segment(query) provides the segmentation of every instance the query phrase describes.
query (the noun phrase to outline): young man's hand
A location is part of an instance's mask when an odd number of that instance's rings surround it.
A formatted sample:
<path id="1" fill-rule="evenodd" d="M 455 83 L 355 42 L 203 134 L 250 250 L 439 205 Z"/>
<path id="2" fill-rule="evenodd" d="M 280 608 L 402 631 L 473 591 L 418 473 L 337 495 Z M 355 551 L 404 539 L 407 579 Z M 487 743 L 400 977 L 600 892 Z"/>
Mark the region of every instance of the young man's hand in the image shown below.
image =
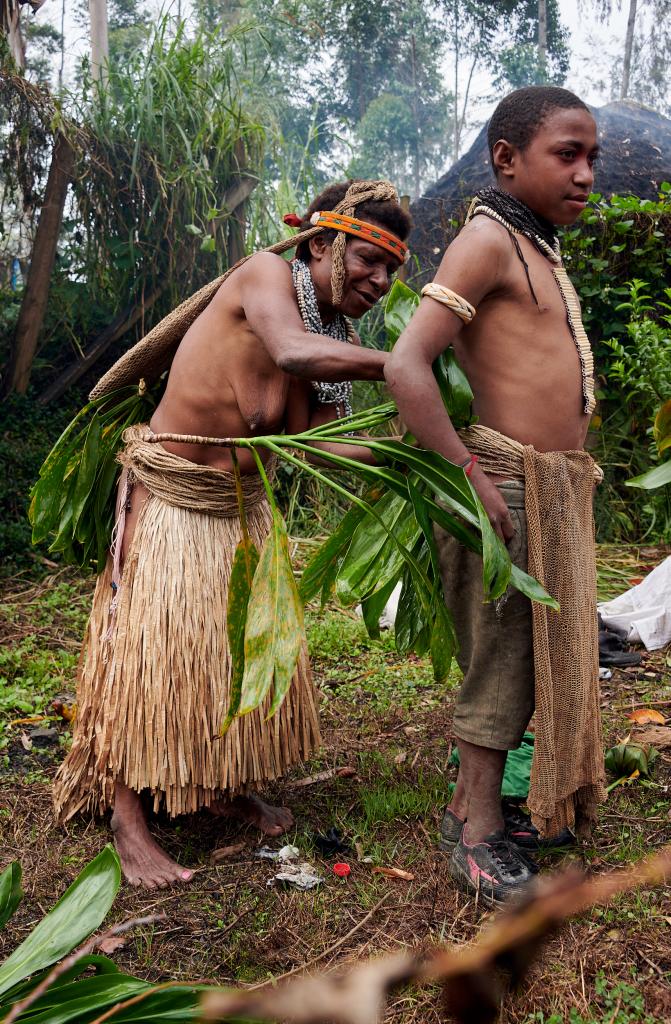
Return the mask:
<path id="1" fill-rule="evenodd" d="M 492 526 L 500 538 L 507 544 L 515 534 L 514 528 L 508 507 L 498 488 L 476 464 L 471 474 L 470 480 L 482 503 Z"/>

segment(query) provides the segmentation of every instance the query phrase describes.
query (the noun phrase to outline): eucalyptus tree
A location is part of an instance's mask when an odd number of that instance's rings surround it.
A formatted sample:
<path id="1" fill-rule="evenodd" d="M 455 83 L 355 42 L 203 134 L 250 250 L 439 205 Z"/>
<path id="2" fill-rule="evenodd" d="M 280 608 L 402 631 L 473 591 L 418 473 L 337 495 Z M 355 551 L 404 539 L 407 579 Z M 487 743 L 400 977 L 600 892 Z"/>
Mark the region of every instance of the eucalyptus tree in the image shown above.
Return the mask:
<path id="1" fill-rule="evenodd" d="M 671 113 L 671 82 L 668 71 L 671 54 L 671 0 L 627 0 L 627 22 L 621 53 L 611 65 L 610 74 L 614 97 L 621 99 L 633 99 L 647 104 L 667 114 Z M 583 12 L 590 8 L 604 21 L 610 18 L 614 8 L 619 11 L 623 9 L 623 0 L 579 0 L 579 7 Z"/>
<path id="2" fill-rule="evenodd" d="M 511 11 L 509 23 L 510 44 L 492 52 L 489 64 L 495 76 L 495 87 L 507 86 L 514 88 L 540 84 L 562 85 L 566 78 L 570 62 L 569 31 L 561 22 L 561 12 L 558 0 L 543 0 L 543 10 L 538 0 L 523 0 Z"/>

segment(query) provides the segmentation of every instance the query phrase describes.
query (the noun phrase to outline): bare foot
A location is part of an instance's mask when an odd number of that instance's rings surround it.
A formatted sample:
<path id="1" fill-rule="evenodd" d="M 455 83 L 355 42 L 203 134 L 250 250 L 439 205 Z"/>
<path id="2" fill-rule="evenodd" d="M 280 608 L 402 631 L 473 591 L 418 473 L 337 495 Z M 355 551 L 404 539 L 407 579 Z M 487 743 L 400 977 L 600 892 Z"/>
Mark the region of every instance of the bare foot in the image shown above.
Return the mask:
<path id="1" fill-rule="evenodd" d="M 120 858 L 123 874 L 131 885 L 143 887 L 147 889 L 164 888 L 175 882 L 189 882 L 193 876 L 193 871 L 183 868 L 168 856 L 155 841 L 149 832 L 139 795 L 118 782 L 116 786 L 114 811 L 111 821 L 111 826 L 114 833 L 114 843 Z"/>
<path id="2" fill-rule="evenodd" d="M 232 800 L 225 800 L 215 801 L 208 809 L 215 815 L 235 817 L 255 825 L 265 834 L 271 836 L 280 836 L 294 825 L 294 819 L 290 810 L 285 807 L 276 807 L 266 803 L 257 796 L 251 795 L 237 797 Z"/>

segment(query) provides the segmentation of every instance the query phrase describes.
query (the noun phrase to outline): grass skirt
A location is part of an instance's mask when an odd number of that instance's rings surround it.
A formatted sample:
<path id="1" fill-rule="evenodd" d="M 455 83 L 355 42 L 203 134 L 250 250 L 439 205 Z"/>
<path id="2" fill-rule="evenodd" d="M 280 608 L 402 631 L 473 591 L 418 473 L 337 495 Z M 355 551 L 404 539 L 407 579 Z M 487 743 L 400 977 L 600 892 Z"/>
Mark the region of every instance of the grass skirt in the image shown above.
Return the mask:
<path id="1" fill-rule="evenodd" d="M 238 516 L 214 516 L 171 505 L 151 494 L 142 507 L 124 566 L 114 615 L 110 615 L 112 559 L 97 583 L 78 675 L 78 709 L 73 744 L 55 779 L 54 801 L 57 817 L 64 822 L 79 811 L 101 812 L 112 806 L 117 778 L 135 791 L 150 790 L 156 809 L 163 807 L 170 816 L 193 812 L 219 798 L 254 789 L 306 758 L 319 742 L 318 711 L 305 644 L 285 702 L 273 718 L 265 722 L 263 708 L 235 720 L 224 738 L 218 734 L 228 706 L 231 664 L 226 628 L 227 594 L 233 556 L 241 534 Z M 270 529 L 271 513 L 264 499 L 247 510 L 249 533 L 259 548 Z"/>

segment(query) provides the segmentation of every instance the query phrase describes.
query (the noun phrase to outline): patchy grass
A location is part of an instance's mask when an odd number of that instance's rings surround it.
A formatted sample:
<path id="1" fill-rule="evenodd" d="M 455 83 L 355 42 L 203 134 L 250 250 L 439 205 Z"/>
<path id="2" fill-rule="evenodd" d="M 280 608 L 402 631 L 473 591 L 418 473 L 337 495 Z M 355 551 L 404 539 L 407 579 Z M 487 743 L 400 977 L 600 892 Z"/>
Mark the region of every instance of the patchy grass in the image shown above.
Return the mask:
<path id="1" fill-rule="evenodd" d="M 440 817 L 455 770 L 447 765 L 451 748 L 451 711 L 458 671 L 446 687 L 437 687 L 426 660 L 399 657 L 388 634 L 372 642 L 353 613 L 332 608 L 308 613 L 309 644 L 322 699 L 324 745 L 317 757 L 268 795 L 291 806 L 297 823 L 291 834 L 268 845 L 295 843 L 326 879 L 320 888 L 306 893 L 268 887 L 274 865 L 254 857 L 261 840 L 254 829 L 200 815 L 171 821 L 154 819 L 152 830 L 171 855 L 197 869 L 191 886 L 147 894 L 124 885 L 110 917 L 115 920 L 163 910 L 167 920 L 138 931 L 113 956 L 121 968 L 152 980 L 208 978 L 219 983 L 255 984 L 311 962 L 326 970 L 386 951 L 472 941 L 486 916 L 452 886 L 445 857 L 435 848 Z M 28 894 L 1 943 L 9 950 L 109 838 L 106 823 L 75 819 L 64 828 L 53 827 L 49 783 L 63 752 L 58 742 L 26 750 L 20 741 L 30 724 L 9 724 L 16 718 L 47 712 L 53 696 L 72 693 L 74 670 L 92 587 L 63 572 L 32 587 L 10 585 L 1 609 L 0 736 L 4 741 L 0 803 L 0 845 L 4 860 L 21 859 Z M 668 887 L 625 895 L 566 924 L 547 945 L 520 992 L 507 1000 L 500 1019 L 507 1024 L 655 1024 L 671 1019 L 671 901 Z M 590 845 L 543 859 L 546 869 L 575 862 L 599 872 L 634 861 L 671 839 L 671 776 L 669 752 L 660 753 L 651 781 L 613 790 Z M 634 671 L 618 672 L 602 693 L 607 743 L 627 734 L 631 724 L 624 715 L 632 705 L 671 699 L 668 656 L 660 651 Z M 385 1019 L 388 1024 L 435 1024 L 444 1019 L 437 988 L 403 990 L 394 996 Z M 617 592 L 653 561 L 653 554 L 619 549 L 601 562 L 600 585 L 604 593 Z M 336 827 L 351 849 L 330 858 L 318 853 L 316 834 Z M 354 778 L 336 777 L 304 787 L 291 786 L 299 778 L 347 764 L 357 770 Z M 211 851 L 242 839 L 247 845 L 232 861 L 213 866 Z M 401 867 L 414 872 L 413 882 L 394 881 L 371 872 L 378 865 Z M 353 870 L 348 880 L 337 879 L 331 870 L 335 860 L 347 860 Z M 57 723 L 61 745 L 68 742 L 67 724 Z"/>

